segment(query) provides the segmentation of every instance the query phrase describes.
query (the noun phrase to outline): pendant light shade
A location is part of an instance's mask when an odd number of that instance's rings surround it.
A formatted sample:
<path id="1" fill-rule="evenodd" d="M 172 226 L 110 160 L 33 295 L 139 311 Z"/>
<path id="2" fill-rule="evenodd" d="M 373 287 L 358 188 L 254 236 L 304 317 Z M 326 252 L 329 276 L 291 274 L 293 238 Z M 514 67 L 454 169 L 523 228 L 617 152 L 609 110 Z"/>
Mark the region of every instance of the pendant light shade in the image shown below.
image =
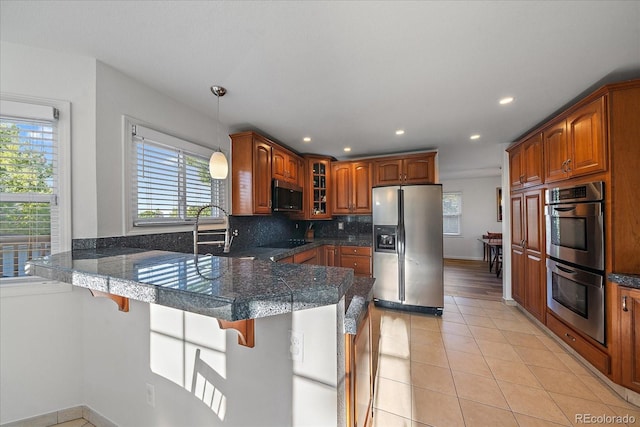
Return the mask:
<path id="1" fill-rule="evenodd" d="M 213 179 L 226 179 L 228 174 L 228 163 L 225 155 L 221 151 L 217 151 L 212 154 L 209 163 L 209 170 L 210 174 Z"/>
<path id="2" fill-rule="evenodd" d="M 216 130 L 216 134 L 219 146 L 217 151 L 212 154 L 209 163 L 209 170 L 210 174 L 213 179 L 226 179 L 228 174 L 228 162 L 225 155 L 220 150 L 219 124 L 220 108 L 220 98 L 226 94 L 226 88 L 219 86 L 212 86 L 211 91 L 217 98 L 217 107 Z"/>

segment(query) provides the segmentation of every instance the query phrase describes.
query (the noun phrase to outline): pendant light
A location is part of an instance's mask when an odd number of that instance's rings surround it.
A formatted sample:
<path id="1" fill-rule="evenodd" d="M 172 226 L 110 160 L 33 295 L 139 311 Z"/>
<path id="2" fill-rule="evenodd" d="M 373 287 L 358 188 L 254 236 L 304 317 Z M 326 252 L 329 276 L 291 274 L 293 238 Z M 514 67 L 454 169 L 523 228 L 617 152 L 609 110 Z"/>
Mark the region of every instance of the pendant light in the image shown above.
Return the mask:
<path id="1" fill-rule="evenodd" d="M 219 119 L 220 113 L 219 115 L 220 110 L 219 106 L 220 102 L 220 98 L 226 94 L 226 88 L 219 86 L 211 86 L 211 91 L 217 98 L 217 107 L 216 134 L 218 142 L 218 151 L 214 152 L 211 157 L 209 163 L 209 170 L 210 174 L 213 179 L 226 179 L 228 174 L 228 163 L 226 157 L 220 148 L 220 144 L 219 127 L 220 123 Z"/>

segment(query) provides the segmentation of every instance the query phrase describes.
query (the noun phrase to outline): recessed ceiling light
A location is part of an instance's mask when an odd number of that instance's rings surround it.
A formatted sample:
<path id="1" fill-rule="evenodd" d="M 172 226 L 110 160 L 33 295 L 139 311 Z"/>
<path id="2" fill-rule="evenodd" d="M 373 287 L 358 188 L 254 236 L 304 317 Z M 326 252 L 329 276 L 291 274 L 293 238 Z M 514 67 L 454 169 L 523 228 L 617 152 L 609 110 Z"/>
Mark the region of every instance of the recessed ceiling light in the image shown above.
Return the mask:
<path id="1" fill-rule="evenodd" d="M 480 138 L 480 135 L 478 134 L 473 134 L 475 135 L 471 135 L 470 138 L 472 140 L 476 140 Z"/>
<path id="2" fill-rule="evenodd" d="M 505 97 L 499 100 L 499 104 L 504 105 L 508 104 L 514 101 L 514 98 L 512 97 Z"/>
<path id="3" fill-rule="evenodd" d="M 395 131 L 395 134 L 398 135 L 402 135 L 406 132 L 404 130 L 400 129 L 399 129 Z"/>
<path id="4" fill-rule="evenodd" d="M 349 147 L 345 147 L 344 150 L 346 152 L 350 152 L 351 150 L 351 148 Z"/>
<path id="5" fill-rule="evenodd" d="M 309 137 L 304 137 L 303 140 L 305 142 L 311 142 L 311 138 Z"/>

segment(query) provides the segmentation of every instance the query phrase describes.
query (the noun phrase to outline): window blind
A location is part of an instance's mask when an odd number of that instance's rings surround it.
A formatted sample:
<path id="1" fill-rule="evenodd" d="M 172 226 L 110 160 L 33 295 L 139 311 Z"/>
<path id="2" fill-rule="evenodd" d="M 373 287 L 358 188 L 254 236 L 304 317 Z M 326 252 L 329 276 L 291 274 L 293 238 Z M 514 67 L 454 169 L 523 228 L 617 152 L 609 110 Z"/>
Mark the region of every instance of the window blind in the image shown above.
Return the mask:
<path id="1" fill-rule="evenodd" d="M 462 198 L 462 193 L 459 192 L 443 193 L 443 234 L 448 235 L 461 235 L 461 230 Z"/>
<path id="2" fill-rule="evenodd" d="M 211 150 L 161 132 L 135 124 L 132 128 L 132 163 L 131 167 L 133 187 L 131 206 L 134 226 L 173 224 L 193 221 L 198 211 L 202 206 L 213 204 L 226 210 L 226 180 L 214 180 L 209 176 L 208 164 Z M 224 219 L 224 214 L 218 209 L 203 211 L 204 218 L 211 220 Z"/>
<path id="3" fill-rule="evenodd" d="M 59 215 L 57 199 L 58 177 L 57 110 L 51 107 L 2 100 L 0 115 L 0 255 L 1 259 L 0 278 L 12 278 L 25 276 L 25 262 L 33 258 L 46 255 L 58 249 L 60 242 L 58 229 L 59 223 Z"/>

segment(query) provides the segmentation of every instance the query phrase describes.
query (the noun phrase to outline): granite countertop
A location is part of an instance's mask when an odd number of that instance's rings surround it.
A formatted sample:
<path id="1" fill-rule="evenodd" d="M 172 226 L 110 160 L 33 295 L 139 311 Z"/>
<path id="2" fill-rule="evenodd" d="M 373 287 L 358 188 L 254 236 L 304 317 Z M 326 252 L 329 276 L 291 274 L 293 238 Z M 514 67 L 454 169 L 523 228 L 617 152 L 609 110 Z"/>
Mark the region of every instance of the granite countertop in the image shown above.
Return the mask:
<path id="1" fill-rule="evenodd" d="M 232 257 L 253 257 L 256 259 L 273 261 L 277 261 L 304 251 L 325 245 L 344 246 L 349 246 L 372 247 L 372 238 L 369 234 L 368 236 L 360 237 L 351 239 L 345 238 L 317 238 L 307 244 L 293 248 L 279 248 L 257 247 L 234 251 L 232 246 L 231 252 L 221 256 Z"/>
<path id="2" fill-rule="evenodd" d="M 144 302 L 153 303 L 231 321 L 264 317 L 315 307 L 337 304 L 344 295 L 349 301 L 345 301 L 345 334 L 353 329 L 353 323 L 357 324 L 363 313 L 358 307 L 371 300 L 373 279 L 362 280 L 354 278 L 353 270 L 347 268 L 278 263 L 267 261 L 231 257 L 195 256 L 191 254 L 130 248 L 105 248 L 81 250 L 56 254 L 27 262 L 27 270 L 29 274 L 63 282 L 97 291 L 109 293 Z"/>
<path id="3" fill-rule="evenodd" d="M 634 274 L 610 273 L 608 276 L 608 280 L 615 283 L 619 284 L 619 285 L 637 289 L 640 289 L 640 275 Z"/>

